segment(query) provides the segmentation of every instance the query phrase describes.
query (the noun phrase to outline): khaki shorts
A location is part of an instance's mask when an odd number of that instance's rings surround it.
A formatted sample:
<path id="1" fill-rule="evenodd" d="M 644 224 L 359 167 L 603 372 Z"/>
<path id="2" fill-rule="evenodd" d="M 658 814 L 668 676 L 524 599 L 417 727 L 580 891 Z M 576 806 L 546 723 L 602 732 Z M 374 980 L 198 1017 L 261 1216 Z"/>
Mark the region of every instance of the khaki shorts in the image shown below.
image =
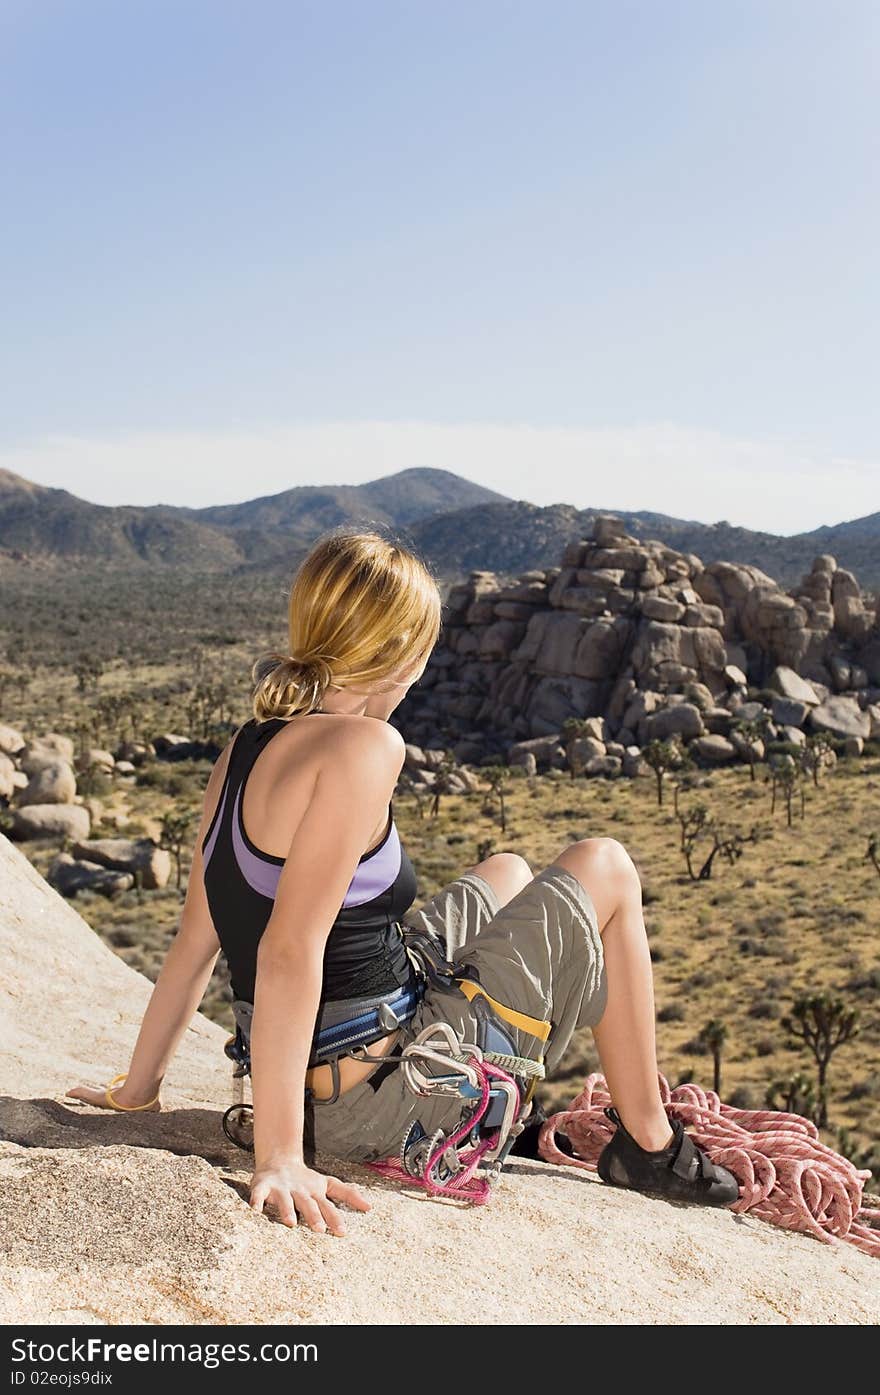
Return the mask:
<path id="1" fill-rule="evenodd" d="M 516 1046 L 517 1055 L 543 1060 L 548 1074 L 556 1068 L 576 1028 L 598 1024 L 608 998 L 603 948 L 594 903 L 580 881 L 565 868 L 553 863 L 536 874 L 526 887 L 503 906 L 491 884 L 477 873 L 465 872 L 417 909 L 407 912 L 400 924 L 432 932 L 444 941 L 448 959 L 474 968 L 482 991 L 469 998 L 459 987 L 448 991 L 429 985 L 413 1018 L 402 1028 L 398 1051 L 429 1023 L 446 1020 L 465 1041 L 477 1042 L 487 995 L 509 1011 L 507 1017 L 495 1018 Z M 418 1096 L 410 1090 L 400 1069 L 377 1068 L 333 1103 L 314 1102 L 310 1108 L 313 1145 L 318 1152 L 356 1161 L 373 1160 L 397 1154 L 407 1130 L 417 1119 L 429 1135 L 441 1127 L 450 1133 L 462 1115 L 462 1099 L 448 1096 Z M 372 1076 L 381 1071 L 377 1085 L 371 1084 Z"/>

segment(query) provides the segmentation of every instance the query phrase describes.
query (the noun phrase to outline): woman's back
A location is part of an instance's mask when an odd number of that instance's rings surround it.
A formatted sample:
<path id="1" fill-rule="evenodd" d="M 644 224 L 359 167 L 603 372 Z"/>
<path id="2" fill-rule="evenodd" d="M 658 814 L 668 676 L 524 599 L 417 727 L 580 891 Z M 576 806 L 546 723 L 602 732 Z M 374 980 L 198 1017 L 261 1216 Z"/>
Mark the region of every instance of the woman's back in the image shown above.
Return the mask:
<path id="1" fill-rule="evenodd" d="M 214 925 L 228 964 L 234 997 L 254 1001 L 257 947 L 272 911 L 276 889 L 285 858 L 280 849 L 289 845 L 309 802 L 321 760 L 332 759 L 338 731 L 334 724 L 372 720 L 343 714 L 313 712 L 294 717 L 245 722 L 233 742 L 220 795 L 202 846 L 205 888 Z M 399 837 L 389 800 L 387 823 L 378 840 L 362 855 L 333 924 L 325 948 L 322 1002 L 388 992 L 411 981 L 412 971 L 398 923 L 415 898 L 418 888 L 414 869 Z"/>

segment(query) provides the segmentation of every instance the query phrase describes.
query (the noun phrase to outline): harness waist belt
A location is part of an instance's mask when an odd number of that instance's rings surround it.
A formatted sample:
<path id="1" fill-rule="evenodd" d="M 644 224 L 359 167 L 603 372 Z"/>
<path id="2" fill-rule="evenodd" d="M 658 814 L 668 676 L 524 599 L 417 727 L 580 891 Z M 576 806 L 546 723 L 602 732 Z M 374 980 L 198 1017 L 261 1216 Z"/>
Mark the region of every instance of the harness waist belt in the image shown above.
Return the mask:
<path id="1" fill-rule="evenodd" d="M 317 1030 L 313 1038 L 310 1065 L 318 1064 L 336 1055 L 345 1054 L 347 1048 L 357 1045 L 367 1045 L 389 1034 L 412 1018 L 425 991 L 425 981 L 417 979 L 390 994 L 370 996 L 324 1003 L 318 1018 Z M 249 1000 L 234 999 L 232 1005 L 237 1027 L 249 1063 L 251 1024 L 254 1007 Z"/>

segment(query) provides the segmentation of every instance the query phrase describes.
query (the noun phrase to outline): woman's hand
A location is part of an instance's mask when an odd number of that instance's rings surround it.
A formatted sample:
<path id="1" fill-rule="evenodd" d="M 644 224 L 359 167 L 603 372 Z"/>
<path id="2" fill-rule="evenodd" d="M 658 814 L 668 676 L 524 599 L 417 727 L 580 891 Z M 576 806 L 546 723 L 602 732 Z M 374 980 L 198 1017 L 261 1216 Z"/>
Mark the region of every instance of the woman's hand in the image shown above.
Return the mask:
<path id="1" fill-rule="evenodd" d="M 260 1213 L 267 1202 L 277 1210 L 280 1221 L 289 1226 L 297 1226 L 297 1211 L 312 1231 L 321 1232 L 328 1230 L 339 1237 L 346 1233 L 344 1221 L 334 1202 L 344 1202 L 355 1210 L 370 1211 L 371 1205 L 357 1187 L 311 1169 L 302 1162 L 293 1162 L 257 1167 L 251 1177 L 250 1207 Z"/>
<path id="2" fill-rule="evenodd" d="M 110 1087 L 113 1100 L 124 1109 L 139 1110 L 143 1112 L 159 1112 L 161 1108 L 161 1101 L 155 1088 L 149 1093 L 135 1093 L 126 1080 L 122 1083 Z M 66 1097 L 80 1100 L 93 1106 L 113 1110 L 115 1106 L 107 1100 L 107 1086 L 97 1087 L 82 1084 L 75 1086 L 66 1092 Z"/>

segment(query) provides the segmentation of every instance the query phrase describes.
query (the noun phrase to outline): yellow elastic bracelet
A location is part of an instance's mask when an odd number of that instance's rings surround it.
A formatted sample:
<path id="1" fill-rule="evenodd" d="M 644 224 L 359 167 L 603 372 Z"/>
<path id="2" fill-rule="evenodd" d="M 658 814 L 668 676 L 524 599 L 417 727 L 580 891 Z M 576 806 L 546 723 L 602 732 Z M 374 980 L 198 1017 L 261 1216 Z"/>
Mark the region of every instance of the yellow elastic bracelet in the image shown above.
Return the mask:
<path id="1" fill-rule="evenodd" d="M 151 1100 L 144 1104 L 136 1106 L 125 1106 L 118 1103 L 113 1099 L 112 1092 L 112 1087 L 118 1083 L 124 1081 L 127 1077 L 127 1072 L 116 1075 L 105 1089 L 105 1099 L 108 1107 L 119 1111 L 134 1112 L 150 1108 L 159 1098 L 159 1093 Z"/>

